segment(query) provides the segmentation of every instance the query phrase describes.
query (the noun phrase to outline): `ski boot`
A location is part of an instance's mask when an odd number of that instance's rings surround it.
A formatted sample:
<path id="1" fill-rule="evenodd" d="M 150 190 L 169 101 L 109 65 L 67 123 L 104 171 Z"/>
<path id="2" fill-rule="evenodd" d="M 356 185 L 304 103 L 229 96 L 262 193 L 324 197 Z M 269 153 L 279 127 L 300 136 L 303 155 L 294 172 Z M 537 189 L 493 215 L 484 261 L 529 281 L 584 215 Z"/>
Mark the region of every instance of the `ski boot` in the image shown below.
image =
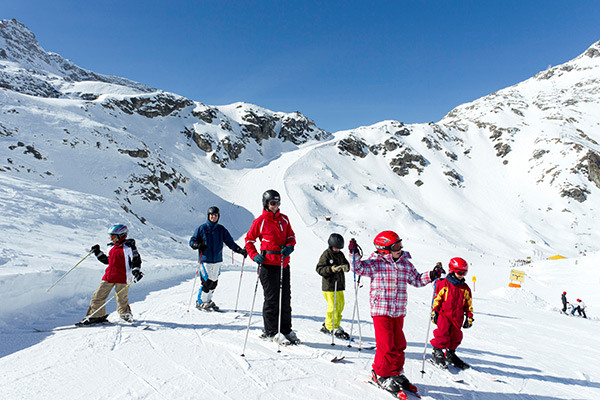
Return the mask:
<path id="1" fill-rule="evenodd" d="M 433 347 L 432 356 L 432 360 L 433 364 L 443 369 L 448 369 L 447 365 L 446 358 L 442 349 L 435 347 Z"/>
<path id="2" fill-rule="evenodd" d="M 334 333 L 335 337 L 336 337 L 343 340 L 348 340 L 350 339 L 350 335 L 345 331 L 344 331 L 342 327 L 338 327 L 335 331 Z"/>
<path id="3" fill-rule="evenodd" d="M 402 374 L 392 377 L 400 386 L 403 389 L 411 392 L 416 393 L 418 392 L 418 388 L 410 382 L 406 376 Z"/>
<path id="4" fill-rule="evenodd" d="M 325 324 L 324 322 L 320 330 L 320 332 L 321 332 L 327 335 L 331 335 L 332 332 L 328 329 L 327 328 L 325 325 Z"/>
<path id="5" fill-rule="evenodd" d="M 447 350 L 445 358 L 447 363 L 453 365 L 458 368 L 464 370 L 470 368 L 470 365 L 469 365 L 462 360 L 456 355 L 455 350 L 449 350 L 451 349 Z"/>
<path id="6" fill-rule="evenodd" d="M 213 311 L 217 312 L 221 310 L 220 309 L 212 300 L 209 300 L 206 304 L 205 309 L 208 311 Z"/>
<path id="7" fill-rule="evenodd" d="M 380 387 L 380 388 L 393 393 L 397 393 L 402 391 L 402 387 L 400 383 L 396 380 L 394 376 L 381 377 L 376 374 L 374 370 L 372 370 L 372 379 L 376 386 Z"/>
<path id="8" fill-rule="evenodd" d="M 284 341 L 282 337 L 278 333 L 270 334 L 266 332 L 263 331 L 259 338 L 265 341 L 277 343 L 282 344 L 284 344 Z"/>
<path id="9" fill-rule="evenodd" d="M 129 323 L 133 323 L 134 321 L 132 313 L 127 312 L 119 317 L 124 321 Z"/>
<path id="10" fill-rule="evenodd" d="M 80 327 L 83 326 L 87 326 L 99 324 L 107 322 L 108 315 L 103 315 L 105 316 L 99 317 L 85 318 L 81 321 L 75 324 L 75 325 Z"/>
<path id="11" fill-rule="evenodd" d="M 290 331 L 288 334 L 284 334 L 284 336 L 290 343 L 291 344 L 295 345 L 296 344 L 300 344 L 301 342 L 294 331 Z"/>

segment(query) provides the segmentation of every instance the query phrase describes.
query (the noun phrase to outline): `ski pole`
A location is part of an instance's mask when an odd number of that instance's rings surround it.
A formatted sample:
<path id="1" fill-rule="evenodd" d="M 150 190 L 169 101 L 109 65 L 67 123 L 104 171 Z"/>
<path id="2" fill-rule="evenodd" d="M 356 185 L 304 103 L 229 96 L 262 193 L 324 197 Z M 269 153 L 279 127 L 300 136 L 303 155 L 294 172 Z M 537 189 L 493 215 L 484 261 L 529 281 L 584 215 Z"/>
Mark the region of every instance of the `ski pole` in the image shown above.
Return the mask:
<path id="1" fill-rule="evenodd" d="M 333 307 L 332 320 L 331 341 L 331 345 L 333 346 L 335 345 L 334 340 L 335 319 L 336 307 L 336 296 L 337 292 L 338 276 L 336 271 L 334 274 L 334 298 Z"/>
<path id="2" fill-rule="evenodd" d="M 431 323 L 431 314 L 433 311 L 433 305 L 436 295 L 436 288 L 437 278 L 436 278 L 433 283 L 433 294 L 429 316 L 429 319 L 424 348 L 422 364 L 422 371 L 421 369 L 422 376 L 425 372 L 424 369 L 426 357 L 426 353 L 428 345 L 428 339 Z"/>
<path id="3" fill-rule="evenodd" d="M 188 307 L 187 312 L 189 312 L 191 307 L 191 304 L 194 292 L 195 292 L 195 286 L 201 263 L 201 261 L 202 253 L 200 253 L 198 261 L 198 266 L 195 275 L 194 279 L 193 284 L 192 292 L 191 293 Z"/>
<path id="4" fill-rule="evenodd" d="M 132 281 L 120 290 L 117 292 L 101 306 L 98 308 L 91 314 L 85 317 L 82 323 L 89 321 L 93 315 L 94 315 L 100 310 L 104 308 L 112 299 L 116 297 L 122 292 L 130 286 L 135 281 Z"/>
<path id="5" fill-rule="evenodd" d="M 359 335 L 359 351 L 363 350 L 362 349 L 362 336 L 361 331 L 359 311 L 358 300 L 358 290 L 360 282 L 360 275 L 357 282 L 355 268 L 355 261 L 353 255 L 353 275 L 354 279 L 355 299 L 355 303 L 353 311 L 353 315 L 352 320 L 350 338 L 348 343 L 348 347 L 351 347 L 352 336 L 354 321 L 354 316 L 356 313 L 357 317 Z"/>
<path id="6" fill-rule="evenodd" d="M 283 278 L 284 258 L 283 251 L 284 245 L 283 247 L 282 245 L 280 257 L 281 255 L 281 262 L 280 277 L 279 284 L 280 288 L 279 293 L 279 301 L 278 324 L 278 348 L 277 352 L 279 353 L 281 352 L 280 348 L 281 344 L 281 319 L 282 309 L 281 311 L 282 305 Z"/>
<path id="7" fill-rule="evenodd" d="M 241 356 L 245 358 L 245 352 L 249 331 L 252 317 L 254 308 L 255 300 L 257 292 L 258 284 L 260 276 L 261 268 L 262 264 L 258 264 L 257 271 L 257 278 L 254 293 L 250 312 L 247 329 L 244 342 L 243 350 Z"/>
<path id="8" fill-rule="evenodd" d="M 243 271 L 244 269 L 245 257 L 244 257 L 242 262 L 240 278 L 238 288 L 235 306 L 234 312 L 237 312 L 237 308 L 240 292 L 241 285 L 242 281 Z"/>
<path id="9" fill-rule="evenodd" d="M 64 278 L 80 264 L 90 255 L 92 254 L 93 250 L 91 250 L 87 255 L 82 258 L 79 262 L 68 271 L 59 278 L 52 286 L 48 288 L 46 292 L 48 292 L 59 282 Z"/>

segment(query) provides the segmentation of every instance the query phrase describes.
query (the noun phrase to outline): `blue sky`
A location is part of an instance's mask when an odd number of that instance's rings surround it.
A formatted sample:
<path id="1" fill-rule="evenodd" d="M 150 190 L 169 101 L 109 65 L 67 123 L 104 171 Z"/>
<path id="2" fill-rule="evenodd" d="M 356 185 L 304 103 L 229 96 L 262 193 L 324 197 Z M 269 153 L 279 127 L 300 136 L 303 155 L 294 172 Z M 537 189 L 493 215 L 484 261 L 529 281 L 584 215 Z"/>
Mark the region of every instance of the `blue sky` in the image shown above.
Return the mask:
<path id="1" fill-rule="evenodd" d="M 70 59 L 82 67 L 101 73 L 125 77 L 211 105 L 229 104 L 238 101 L 253 103 L 275 111 L 299 111 L 315 121 L 318 126 L 332 132 L 392 119 L 408 123 L 438 121 L 452 108 L 526 79 L 550 65 L 557 65 L 575 57 L 600 38 L 600 8 L 596 1 L 511 1 L 309 1 L 234 1 L 230 0 L 194 1 L 0 1 L 0 19 L 16 18 L 32 30 L 43 47 Z"/>

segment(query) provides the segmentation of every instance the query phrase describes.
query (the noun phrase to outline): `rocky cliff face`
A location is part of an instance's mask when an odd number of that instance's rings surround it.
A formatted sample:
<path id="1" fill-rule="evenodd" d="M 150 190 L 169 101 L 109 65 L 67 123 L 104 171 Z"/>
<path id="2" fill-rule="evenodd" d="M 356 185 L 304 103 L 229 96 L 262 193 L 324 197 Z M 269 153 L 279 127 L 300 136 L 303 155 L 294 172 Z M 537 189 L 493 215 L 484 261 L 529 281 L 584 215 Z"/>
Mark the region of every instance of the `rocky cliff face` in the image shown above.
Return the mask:
<path id="1" fill-rule="evenodd" d="M 21 23 L 13 19 L 0 21 L 0 149 L 0 172 L 25 174 L 35 179 L 66 182 L 74 178 L 95 181 L 91 192 L 118 197 L 125 209 L 143 219 L 135 203 L 163 203 L 169 196 L 188 197 L 193 160 L 202 159 L 222 168 L 251 167 L 269 160 L 274 154 L 264 154 L 263 147 L 271 143 L 281 143 L 279 151 L 290 151 L 309 142 L 329 139 L 331 135 L 315 126 L 314 122 L 299 113 L 274 112 L 251 104 L 239 103 L 228 106 L 208 106 L 175 94 L 165 92 L 122 78 L 98 74 L 81 68 L 58 54 L 46 52 L 38 43 L 34 34 Z M 94 165 L 89 168 L 83 168 L 87 161 Z M 65 154 L 69 154 L 70 162 L 65 162 Z M 84 170 L 95 175 L 85 177 Z"/>

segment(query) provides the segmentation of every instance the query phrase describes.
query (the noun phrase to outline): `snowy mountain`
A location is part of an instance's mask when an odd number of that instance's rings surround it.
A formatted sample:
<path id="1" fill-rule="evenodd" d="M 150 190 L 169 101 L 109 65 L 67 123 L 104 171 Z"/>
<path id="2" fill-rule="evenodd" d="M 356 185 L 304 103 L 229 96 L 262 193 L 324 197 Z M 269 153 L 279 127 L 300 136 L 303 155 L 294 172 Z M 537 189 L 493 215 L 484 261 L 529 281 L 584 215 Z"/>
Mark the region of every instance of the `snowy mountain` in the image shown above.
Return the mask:
<path id="1" fill-rule="evenodd" d="M 408 341 L 406 372 L 427 399 L 453 399 L 459 396 L 488 400 L 599 398 L 600 369 L 593 367 L 600 354 L 596 345 L 600 246 L 596 238 L 600 197 L 599 125 L 600 41 L 570 62 L 543 71 L 532 78 L 452 110 L 438 123 L 408 125 L 394 120 L 334 133 L 324 132 L 303 114 L 276 112 L 243 102 L 220 106 L 208 105 L 122 78 L 97 74 L 40 47 L 31 31 L 16 20 L 0 20 L 0 285 L 1 387 L 6 398 L 196 398 L 200 392 L 219 398 L 388 398 L 366 383 L 373 353 L 329 344 L 329 339 L 318 332 L 323 319 L 324 303 L 314 266 L 332 231 L 356 238 L 369 255 L 374 234 L 387 228 L 398 231 L 420 272 L 459 254 L 471 263 L 470 276 L 476 276 L 474 328 L 466 332 L 461 354 L 474 368 L 457 379 L 430 371 L 419 374 L 431 299 L 431 289 L 410 289 L 409 313 L 404 327 Z M 187 311 L 197 263 L 187 241 L 212 204 L 222 209 L 222 221 L 239 244 L 261 207 L 260 195 L 271 187 L 282 193 L 282 211 L 289 216 L 299 243 L 292 257 L 294 328 L 306 344 L 277 354 L 272 345 L 259 341 L 261 293 L 259 290 L 245 359 L 240 356 L 256 279 L 254 262 L 226 256 L 215 300 L 228 312 L 218 315 Z M 117 326 L 45 333 L 32 333 L 32 327 L 50 328 L 70 324 L 82 318 L 105 267 L 90 256 L 51 291 L 46 290 L 98 243 L 106 249 L 106 227 L 118 222 L 128 224 L 144 261 L 145 278 L 130 290 L 133 313 L 148 329 Z M 557 313 L 561 291 L 586 300 L 592 320 L 572 318 Z M 521 267 L 528 274 L 521 291 L 506 288 L 514 260 L 533 256 L 534 262 Z M 366 282 L 358 297 L 364 338 L 374 341 Z M 354 294 L 347 289 L 343 326 L 350 329 Z M 241 282 L 240 313 L 233 313 L 237 283 Z M 570 258 L 559 261 L 538 261 L 556 253 Z M 346 363 L 331 364 L 331 357 L 345 355 Z"/>

